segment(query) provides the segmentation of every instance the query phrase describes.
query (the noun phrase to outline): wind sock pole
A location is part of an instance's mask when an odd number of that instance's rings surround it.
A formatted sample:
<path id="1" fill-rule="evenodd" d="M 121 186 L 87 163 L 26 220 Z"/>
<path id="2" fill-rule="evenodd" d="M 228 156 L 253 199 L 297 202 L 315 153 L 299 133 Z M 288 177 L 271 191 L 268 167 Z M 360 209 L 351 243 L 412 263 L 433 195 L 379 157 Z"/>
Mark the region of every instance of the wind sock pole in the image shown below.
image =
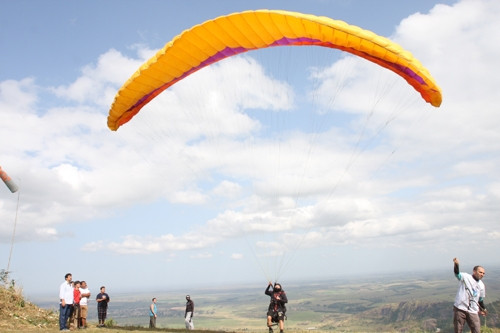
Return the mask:
<path id="1" fill-rule="evenodd" d="M 14 228 L 11 241 L 11 245 L 9 255 L 7 268 L 6 271 L 8 275 L 10 271 L 10 266 L 13 249 L 16 231 L 17 221 L 18 217 L 18 213 L 20 197 L 20 191 L 18 191 L 17 200 L 16 211 L 15 215 Z"/>

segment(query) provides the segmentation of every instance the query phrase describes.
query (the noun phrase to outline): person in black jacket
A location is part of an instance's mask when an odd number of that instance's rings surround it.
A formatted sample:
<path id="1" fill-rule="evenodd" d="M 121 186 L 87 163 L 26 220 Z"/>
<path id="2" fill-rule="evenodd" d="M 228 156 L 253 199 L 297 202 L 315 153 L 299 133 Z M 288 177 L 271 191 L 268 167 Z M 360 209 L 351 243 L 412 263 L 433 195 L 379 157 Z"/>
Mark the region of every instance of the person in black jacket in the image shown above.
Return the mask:
<path id="1" fill-rule="evenodd" d="M 267 325 L 269 329 L 269 333 L 273 332 L 272 326 L 275 325 L 272 323 L 279 323 L 280 333 L 283 333 L 284 327 L 284 321 L 286 317 L 286 308 L 285 304 L 288 302 L 286 294 L 279 283 L 275 283 L 273 287 L 273 285 L 270 281 L 265 290 L 265 294 L 271 296 L 270 303 L 268 308 L 267 317 Z"/>
<path id="2" fill-rule="evenodd" d="M 191 300 L 190 295 L 186 295 L 186 306 L 184 318 L 185 318 L 185 323 L 186 329 L 191 330 L 195 329 L 194 328 L 194 324 L 192 318 L 194 314 L 194 302 Z"/>

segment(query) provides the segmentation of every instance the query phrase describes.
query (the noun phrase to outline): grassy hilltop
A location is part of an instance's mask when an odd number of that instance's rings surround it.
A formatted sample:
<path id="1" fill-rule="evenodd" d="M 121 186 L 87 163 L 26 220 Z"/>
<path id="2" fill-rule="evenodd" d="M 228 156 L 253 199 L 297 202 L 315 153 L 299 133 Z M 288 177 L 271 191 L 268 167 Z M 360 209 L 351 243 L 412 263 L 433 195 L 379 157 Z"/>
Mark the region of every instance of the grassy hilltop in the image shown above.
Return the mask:
<path id="1" fill-rule="evenodd" d="M 452 305 L 457 285 L 452 276 L 432 276 L 424 277 L 415 275 L 410 277 L 382 277 L 353 281 L 335 280 L 312 283 L 289 283 L 283 285 L 289 299 L 285 333 L 312 331 L 323 332 L 452 332 Z M 245 286 L 232 289 L 216 289 L 192 291 L 191 295 L 196 304 L 195 313 L 195 332 L 255 332 L 268 333 L 265 324 L 265 314 L 269 298 L 264 295 L 264 287 Z M 13 286 L 0 286 L 0 332 L 58 332 L 58 308 L 53 299 L 37 302 L 42 308 L 24 299 L 21 292 Z M 95 303 L 89 305 L 89 321 L 91 328 L 85 332 L 136 332 L 147 331 L 148 319 L 147 311 L 151 298 L 151 292 L 144 293 L 110 294 L 112 300 L 108 313 L 108 328 L 96 328 Z M 158 331 L 183 332 L 184 292 L 159 292 L 152 295 L 158 298 L 159 317 L 157 321 Z M 500 313 L 495 310 L 500 308 L 500 281 L 486 280 L 489 317 L 482 319 L 482 332 L 500 333 Z"/>
<path id="2" fill-rule="evenodd" d="M 42 309 L 32 303 L 25 300 L 21 292 L 12 285 L 10 286 L 4 286 L 0 285 L 0 332 L 5 332 L 12 330 L 21 331 L 25 329 L 45 329 L 56 328 L 55 324 L 57 323 L 58 315 L 52 311 Z"/>

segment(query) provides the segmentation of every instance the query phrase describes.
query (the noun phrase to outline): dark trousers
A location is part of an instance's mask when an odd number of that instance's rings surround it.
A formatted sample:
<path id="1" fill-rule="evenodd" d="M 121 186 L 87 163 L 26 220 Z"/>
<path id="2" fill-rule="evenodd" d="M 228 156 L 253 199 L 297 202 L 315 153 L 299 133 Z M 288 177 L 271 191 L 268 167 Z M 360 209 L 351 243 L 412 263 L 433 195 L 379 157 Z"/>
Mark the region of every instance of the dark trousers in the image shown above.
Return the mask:
<path id="1" fill-rule="evenodd" d="M 72 306 L 72 305 L 67 304 L 63 307 L 61 303 L 60 305 L 60 313 L 59 322 L 60 330 L 65 329 L 69 329 L 66 325 L 67 322 L 71 314 Z"/>
<path id="2" fill-rule="evenodd" d="M 107 314 L 107 305 L 106 307 L 102 306 L 98 306 L 98 315 L 99 323 L 100 323 L 104 324 Z"/>

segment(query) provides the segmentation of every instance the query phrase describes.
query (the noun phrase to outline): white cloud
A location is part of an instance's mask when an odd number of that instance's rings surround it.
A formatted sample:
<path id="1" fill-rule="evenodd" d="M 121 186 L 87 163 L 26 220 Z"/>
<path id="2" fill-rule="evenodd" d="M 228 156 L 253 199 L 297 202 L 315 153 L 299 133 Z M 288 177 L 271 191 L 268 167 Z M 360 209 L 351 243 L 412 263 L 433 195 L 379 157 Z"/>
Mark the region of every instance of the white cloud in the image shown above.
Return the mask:
<path id="1" fill-rule="evenodd" d="M 238 260 L 240 260 L 244 258 L 244 255 L 240 253 L 235 253 L 231 254 L 231 259 Z"/>
<path id="2" fill-rule="evenodd" d="M 232 182 L 225 180 L 218 185 L 214 188 L 213 193 L 216 195 L 226 197 L 236 197 L 241 192 L 242 188 L 242 186 L 237 183 Z"/>
<path id="3" fill-rule="evenodd" d="M 204 253 L 198 253 L 194 255 L 191 256 L 191 258 L 196 259 L 209 259 L 213 257 L 213 255 L 212 254 L 207 252 L 202 252 Z"/>
<path id="4" fill-rule="evenodd" d="M 98 241 L 96 242 L 90 242 L 84 245 L 81 250 L 83 251 L 90 252 L 97 252 L 103 249 L 105 249 L 104 242 L 102 241 Z"/>
<path id="5" fill-rule="evenodd" d="M 130 75 L 140 66 L 144 59 L 130 59 L 125 57 L 116 50 L 112 49 L 99 57 L 97 64 L 85 66 L 82 70 L 82 75 L 74 82 L 68 86 L 61 86 L 53 88 L 53 92 L 60 98 L 72 100 L 88 105 L 96 104 L 104 106 L 110 105 L 110 98 L 114 96 L 116 92 L 113 86 L 119 85 L 127 79 L 127 75 Z"/>

